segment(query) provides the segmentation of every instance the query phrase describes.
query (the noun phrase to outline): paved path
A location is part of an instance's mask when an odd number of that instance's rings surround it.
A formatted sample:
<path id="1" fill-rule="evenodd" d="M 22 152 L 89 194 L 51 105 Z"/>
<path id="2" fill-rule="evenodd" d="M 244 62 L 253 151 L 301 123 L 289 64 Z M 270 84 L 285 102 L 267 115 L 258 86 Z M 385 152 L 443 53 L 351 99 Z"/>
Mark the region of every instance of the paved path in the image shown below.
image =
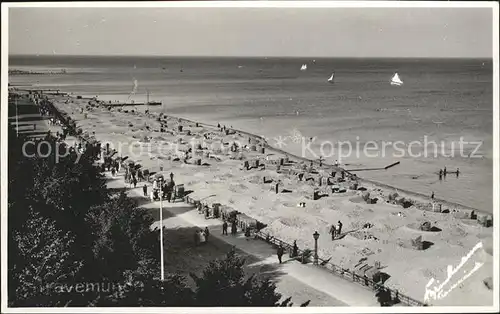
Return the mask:
<path id="1" fill-rule="evenodd" d="M 291 296 L 296 305 L 311 299 L 311 306 L 379 306 L 373 291 L 367 289 L 338 277 L 325 270 L 309 264 L 305 265 L 293 260 L 287 261 L 287 253 L 284 257 L 284 263 L 280 265 L 277 260 L 276 251 L 268 244 L 260 240 L 246 238 L 243 234 L 235 236 L 221 234 L 222 222 L 217 219 L 206 219 L 191 205 L 184 203 L 170 203 L 162 202 L 164 210 L 170 214 L 164 214 L 163 224 L 167 228 L 179 228 L 196 226 L 200 228 L 209 227 L 211 236 L 236 247 L 243 252 L 257 258 L 258 262 L 248 266 L 261 266 L 272 265 L 279 268 L 282 274 L 276 281 L 279 292 L 286 296 Z M 124 181 L 122 175 L 117 175 L 115 180 L 109 182 L 108 187 L 113 188 L 130 187 Z M 128 195 L 144 198 L 142 188 L 144 183 L 140 183 L 137 188 L 128 190 Z M 159 209 L 160 201 L 153 202 L 147 201 L 143 207 Z M 159 226 L 159 221 L 156 221 L 154 227 Z M 152 186 L 148 184 L 148 191 Z"/>
<path id="2" fill-rule="evenodd" d="M 20 99 L 17 100 L 17 111 L 16 108 L 16 101 L 9 101 L 8 119 L 8 123 L 12 125 L 16 130 L 16 126 L 20 135 L 23 134 L 29 137 L 36 138 L 43 138 L 49 129 L 47 121 L 48 117 L 41 116 L 38 106 L 33 103 L 27 96 L 23 95 Z M 60 127 L 53 127 L 53 132 L 62 130 Z M 16 118 L 16 110 L 17 112 L 17 121 Z"/>

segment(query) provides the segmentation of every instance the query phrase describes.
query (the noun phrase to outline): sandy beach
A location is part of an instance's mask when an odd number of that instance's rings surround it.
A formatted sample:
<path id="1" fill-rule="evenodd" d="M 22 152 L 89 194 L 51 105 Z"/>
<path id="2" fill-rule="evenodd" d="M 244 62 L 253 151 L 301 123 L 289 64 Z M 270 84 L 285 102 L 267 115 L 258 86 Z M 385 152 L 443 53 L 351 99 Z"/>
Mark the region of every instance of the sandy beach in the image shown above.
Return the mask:
<path id="1" fill-rule="evenodd" d="M 237 210 L 267 225 L 263 231 L 290 243 L 296 240 L 299 248 L 314 248 L 312 233 L 319 231 L 318 252 L 320 258 L 343 268 L 353 270 L 361 264 L 374 265 L 377 261 L 389 277 L 384 285 L 423 302 L 427 284 L 431 278 L 442 281 L 446 279 L 448 265 L 455 267 L 479 242 L 483 245 L 466 264 L 483 263 L 482 267 L 442 299 L 429 301 L 433 305 L 484 305 L 493 303 L 493 294 L 482 281 L 492 275 L 492 229 L 481 226 L 475 219 L 471 219 L 471 209 L 442 202 L 441 212 L 434 211 L 429 199 L 399 191 L 397 201 L 403 196 L 410 197 L 415 205 L 407 208 L 389 201 L 389 196 L 395 189 L 359 179 L 336 182 L 341 170 L 312 164 L 292 155 L 285 155 L 260 142 L 259 138 L 236 130 L 224 131 L 211 126 L 157 113 L 146 114 L 143 107 L 108 110 L 106 106 L 88 107 L 89 99 L 78 99 L 67 96 L 49 96 L 58 109 L 69 114 L 83 131 L 116 149 L 121 157 L 125 156 L 153 172 L 174 173 L 176 184 L 184 184 L 185 190 L 191 190 L 190 198 L 202 199 L 208 204 L 219 203 Z M 328 233 L 329 227 L 340 220 L 343 224 L 342 236 L 333 241 Z M 421 235 L 424 249 L 418 250 L 411 242 Z M 419 227 L 425 222 L 431 223 L 433 231 L 424 231 Z M 242 143 L 233 153 L 231 146 L 233 142 Z M 257 160 L 260 166 L 245 170 L 245 162 L 254 167 Z M 337 177 L 327 182 L 332 171 L 337 171 Z M 289 161 L 278 168 L 281 159 L 287 157 Z M 332 193 L 332 187 L 338 187 L 343 193 Z M 315 190 L 323 197 L 313 199 Z M 368 204 L 366 198 L 377 200 Z M 296 206 L 303 201 L 306 207 Z M 479 219 L 483 214 L 476 212 Z"/>

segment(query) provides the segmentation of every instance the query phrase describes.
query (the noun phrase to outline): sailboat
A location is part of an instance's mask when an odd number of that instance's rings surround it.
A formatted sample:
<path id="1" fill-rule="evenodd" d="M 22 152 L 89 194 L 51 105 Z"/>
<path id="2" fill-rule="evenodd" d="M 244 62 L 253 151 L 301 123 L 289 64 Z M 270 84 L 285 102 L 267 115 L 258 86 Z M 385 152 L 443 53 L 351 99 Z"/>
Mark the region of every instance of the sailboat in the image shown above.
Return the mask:
<path id="1" fill-rule="evenodd" d="M 303 64 L 300 69 L 302 71 L 308 70 L 307 69 L 307 64 Z"/>
<path id="2" fill-rule="evenodd" d="M 392 76 L 391 83 L 389 84 L 393 85 L 400 86 L 404 84 L 402 80 L 400 78 L 397 72 L 396 72 L 393 77 Z"/>
<path id="3" fill-rule="evenodd" d="M 335 73 L 332 73 L 331 77 L 328 79 L 328 82 L 332 84 L 334 83 L 334 77 Z"/>

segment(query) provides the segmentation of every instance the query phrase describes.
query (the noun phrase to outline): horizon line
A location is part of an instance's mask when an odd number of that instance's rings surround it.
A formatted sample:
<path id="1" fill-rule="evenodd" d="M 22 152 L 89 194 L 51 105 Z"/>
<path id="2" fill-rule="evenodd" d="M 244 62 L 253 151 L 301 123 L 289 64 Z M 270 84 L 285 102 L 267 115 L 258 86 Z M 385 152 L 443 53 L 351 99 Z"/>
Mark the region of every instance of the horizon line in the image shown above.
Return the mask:
<path id="1" fill-rule="evenodd" d="M 334 56 L 330 57 L 324 56 L 264 56 L 266 55 L 258 56 L 232 55 L 133 55 L 115 54 L 101 55 L 85 54 L 86 55 L 71 54 L 8 54 L 8 58 L 15 57 L 112 57 L 125 58 L 129 57 L 152 58 L 230 58 L 261 59 L 261 58 L 276 59 L 441 59 L 470 59 L 493 60 L 493 56 L 488 57 L 484 56 L 473 57 L 449 56 L 439 56 L 435 57 L 423 56 L 378 56 L 374 57 L 368 56 Z"/>

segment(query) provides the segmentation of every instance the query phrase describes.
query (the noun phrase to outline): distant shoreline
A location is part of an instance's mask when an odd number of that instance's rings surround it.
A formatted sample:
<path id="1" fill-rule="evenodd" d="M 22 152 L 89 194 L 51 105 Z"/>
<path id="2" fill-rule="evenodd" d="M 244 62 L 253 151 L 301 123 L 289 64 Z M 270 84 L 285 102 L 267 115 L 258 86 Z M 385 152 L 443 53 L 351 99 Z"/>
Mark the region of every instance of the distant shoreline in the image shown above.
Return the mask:
<path id="1" fill-rule="evenodd" d="M 341 56 L 335 57 L 301 56 L 228 56 L 198 55 L 188 56 L 166 55 L 123 55 L 119 54 L 113 55 L 85 55 L 41 54 L 37 55 L 33 54 L 12 54 L 8 56 L 9 61 L 19 58 L 44 58 L 48 59 L 67 58 L 83 59 L 87 58 L 91 59 L 96 58 L 106 59 L 113 58 L 124 58 L 163 59 L 208 59 L 232 59 L 236 60 L 247 59 L 262 60 L 260 59 L 275 60 L 355 60 L 372 60 L 376 61 L 387 60 L 423 60 L 430 61 L 434 60 L 439 61 L 444 61 L 448 60 L 453 61 L 465 60 L 488 61 L 493 62 L 493 57 L 359 57 Z"/>

